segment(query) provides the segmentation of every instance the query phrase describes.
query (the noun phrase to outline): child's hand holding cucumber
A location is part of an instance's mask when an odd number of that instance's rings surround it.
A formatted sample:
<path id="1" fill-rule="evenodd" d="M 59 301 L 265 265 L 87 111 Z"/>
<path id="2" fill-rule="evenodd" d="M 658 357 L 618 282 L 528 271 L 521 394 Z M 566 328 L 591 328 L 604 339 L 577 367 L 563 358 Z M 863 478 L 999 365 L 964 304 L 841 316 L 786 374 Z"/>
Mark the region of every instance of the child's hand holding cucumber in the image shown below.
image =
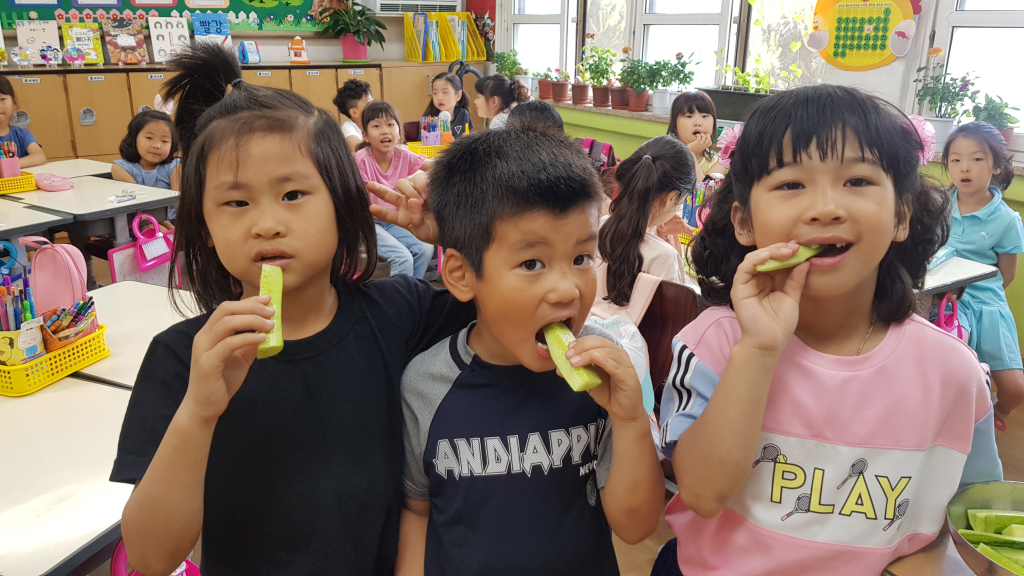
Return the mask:
<path id="1" fill-rule="evenodd" d="M 602 385 L 587 390 L 598 405 L 608 411 L 610 418 L 617 422 L 639 421 L 647 419 L 647 414 L 643 406 L 643 394 L 636 370 L 627 352 L 607 339 L 597 336 L 586 336 L 570 342 L 565 356 L 572 367 L 590 367 L 595 370 L 602 380 Z M 560 376 L 564 372 L 559 368 Z M 555 351 L 551 350 L 553 358 Z"/>
<path id="2" fill-rule="evenodd" d="M 781 352 L 796 328 L 799 314 L 799 303 L 810 265 L 806 260 L 810 258 L 806 249 L 799 257 L 807 256 L 803 261 L 797 262 L 801 246 L 794 241 L 786 243 L 779 243 L 749 252 L 738 267 L 733 281 L 731 296 L 733 305 L 742 333 L 740 344 L 760 351 L 774 353 Z M 759 268 L 767 268 L 775 272 L 759 271 Z"/>
<path id="3" fill-rule="evenodd" d="M 182 405 L 187 405 L 192 413 L 202 419 L 211 422 L 216 421 L 226 408 L 230 400 L 240 387 L 252 363 L 256 359 L 258 347 L 275 327 L 275 310 L 269 306 L 271 298 L 268 294 L 237 301 L 223 302 L 213 313 L 205 325 L 196 335 L 193 342 L 189 383 Z"/>

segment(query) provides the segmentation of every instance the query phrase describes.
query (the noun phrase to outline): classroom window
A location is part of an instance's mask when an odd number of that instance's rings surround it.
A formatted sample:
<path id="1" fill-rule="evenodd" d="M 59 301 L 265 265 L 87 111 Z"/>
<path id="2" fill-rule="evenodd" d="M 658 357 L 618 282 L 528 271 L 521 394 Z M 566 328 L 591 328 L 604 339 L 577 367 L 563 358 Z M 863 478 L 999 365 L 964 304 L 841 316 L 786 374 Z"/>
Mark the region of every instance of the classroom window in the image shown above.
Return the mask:
<path id="1" fill-rule="evenodd" d="M 586 33 L 592 33 L 596 35 L 592 44 L 597 47 L 612 49 L 618 54 L 622 47 L 631 44 L 627 39 L 628 0 L 589 0 L 586 9 Z"/>
<path id="2" fill-rule="evenodd" d="M 816 0 L 760 0 L 752 5 L 747 16 L 748 23 L 741 23 L 741 29 L 746 24 L 746 51 L 743 69 L 747 72 L 767 72 L 771 78 L 771 87 L 776 88 L 787 88 L 802 84 L 812 83 L 819 79 L 824 70 L 824 61 L 819 55 L 802 46 L 796 51 L 791 50 L 791 43 L 798 41 L 803 43 L 804 35 L 814 15 Z M 783 77 L 780 72 L 788 71 L 794 63 L 804 72 L 798 79 Z"/>
<path id="3" fill-rule="evenodd" d="M 652 14 L 683 14 L 704 12 L 703 7 L 706 3 L 699 0 L 647 0 L 646 12 Z"/>
<path id="4" fill-rule="evenodd" d="M 1024 10 L 1024 3 L 1020 0 L 958 0 L 957 10 L 966 11 L 1007 11 Z"/>
<path id="5" fill-rule="evenodd" d="M 578 53 L 576 49 L 577 15 L 580 0 L 511 0 L 512 8 L 511 18 L 508 17 L 505 30 L 511 38 L 511 47 L 517 51 L 520 64 L 534 73 L 539 73 L 549 68 L 562 68 L 572 71 L 576 64 Z"/>
<path id="6" fill-rule="evenodd" d="M 1007 73 L 1006 59 L 993 57 L 993 55 L 1006 55 L 1016 62 L 1022 53 L 1021 40 L 1024 36 L 1024 28 L 992 28 L 958 27 L 953 29 L 947 68 L 950 73 L 958 77 L 966 73 L 972 73 L 978 77 L 975 86 L 980 91 L 979 100 L 983 100 L 985 93 L 1001 97 L 1012 106 L 1024 111 L 1024 77 L 1016 73 Z M 1024 113 L 1009 111 L 1013 115 L 1024 122 Z M 1019 125 L 1016 130 L 1023 130 Z"/>
<path id="7" fill-rule="evenodd" d="M 560 14 L 560 2 L 557 0 L 514 0 L 515 14 L 520 15 L 547 15 Z"/>
<path id="8" fill-rule="evenodd" d="M 718 45 L 719 25 L 653 25 L 646 27 L 644 47 L 644 60 L 650 62 L 661 60 L 675 60 L 675 53 L 682 52 L 686 54 L 694 53 L 694 62 L 700 62 L 692 68 L 694 72 L 692 87 L 707 87 L 715 85 L 715 60 L 714 49 L 707 49 Z"/>
<path id="9" fill-rule="evenodd" d="M 519 60 L 521 65 L 536 73 L 542 72 L 549 67 L 553 69 L 559 66 L 559 24 L 515 24 L 515 44 Z"/>

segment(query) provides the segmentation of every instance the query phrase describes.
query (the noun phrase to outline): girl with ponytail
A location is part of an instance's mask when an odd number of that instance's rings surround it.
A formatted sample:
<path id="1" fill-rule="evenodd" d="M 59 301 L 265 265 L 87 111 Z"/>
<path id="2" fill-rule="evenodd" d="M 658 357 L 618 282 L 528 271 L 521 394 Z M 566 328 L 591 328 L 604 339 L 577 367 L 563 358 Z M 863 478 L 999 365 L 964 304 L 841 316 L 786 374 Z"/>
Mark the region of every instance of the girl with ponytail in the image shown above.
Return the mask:
<path id="1" fill-rule="evenodd" d="M 123 511 L 122 532 L 130 563 L 142 574 L 168 574 L 181 564 L 203 534 L 202 572 L 206 576 L 229 574 L 393 574 L 402 499 L 402 421 L 398 391 L 403 368 L 415 355 L 469 323 L 475 315 L 472 304 L 462 304 L 424 282 L 402 277 L 366 282 L 373 273 L 377 247 L 367 192 L 336 119 L 293 92 L 244 83 L 236 57 L 217 45 L 199 44 L 169 63 L 176 75 L 165 87 L 165 98 L 177 100 L 177 124 L 185 153 L 172 269 L 180 267 L 192 292 L 174 293 L 174 304 L 200 313 L 154 337 L 141 367 L 124 420 L 111 480 L 136 486 Z M 277 306 L 262 291 L 262 270 L 278 267 Z M 266 350 L 260 347 L 271 330 L 278 330 L 284 349 Z"/>
<path id="2" fill-rule="evenodd" d="M 495 129 L 504 127 L 507 121 L 508 115 L 515 106 L 530 100 L 530 89 L 518 80 L 509 78 L 500 74 L 480 78 L 475 85 L 477 95 L 474 102 L 478 114 L 483 118 L 491 118 L 489 128 Z"/>
<path id="3" fill-rule="evenodd" d="M 677 234 L 689 230 L 676 213 L 684 195 L 693 190 L 696 176 L 694 161 L 686 146 L 672 136 L 660 136 L 645 143 L 617 167 L 616 176 L 619 186 L 618 196 L 611 202 L 610 215 L 604 218 L 599 237 L 599 250 L 602 261 L 599 276 L 604 276 L 607 295 L 603 299 L 621 307 L 628 305 L 637 275 L 643 272 L 680 284 L 684 282 L 684 269 Z"/>

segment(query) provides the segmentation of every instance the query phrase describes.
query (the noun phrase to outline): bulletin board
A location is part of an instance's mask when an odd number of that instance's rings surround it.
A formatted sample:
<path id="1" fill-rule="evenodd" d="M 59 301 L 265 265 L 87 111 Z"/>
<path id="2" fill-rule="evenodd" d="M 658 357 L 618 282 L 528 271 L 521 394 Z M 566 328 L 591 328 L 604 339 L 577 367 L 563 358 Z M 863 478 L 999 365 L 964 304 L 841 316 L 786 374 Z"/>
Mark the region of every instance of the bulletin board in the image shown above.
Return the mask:
<path id="1" fill-rule="evenodd" d="M 858 71 L 871 70 L 883 67 L 908 53 L 916 31 L 915 8 L 910 0 L 818 0 L 811 28 L 805 42 L 810 50 L 817 51 L 830 64 L 843 70 Z"/>
<path id="2" fill-rule="evenodd" d="M 336 0 L 0 0 L 0 24 L 3 28 L 14 29 L 16 20 L 57 20 L 60 25 L 66 22 L 98 22 L 111 17 L 145 18 L 150 16 L 190 18 L 191 14 L 198 12 L 220 12 L 228 15 L 232 31 L 275 31 L 314 32 L 320 29 L 317 16 L 324 7 L 336 7 Z"/>

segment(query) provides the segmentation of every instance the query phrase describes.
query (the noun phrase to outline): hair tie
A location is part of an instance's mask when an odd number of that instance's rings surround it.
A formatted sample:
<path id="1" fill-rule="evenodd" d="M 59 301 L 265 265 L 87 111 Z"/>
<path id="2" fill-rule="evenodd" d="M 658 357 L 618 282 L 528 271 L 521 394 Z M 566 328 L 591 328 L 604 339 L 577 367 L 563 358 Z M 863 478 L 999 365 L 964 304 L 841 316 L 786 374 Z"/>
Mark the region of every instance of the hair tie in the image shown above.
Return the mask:
<path id="1" fill-rule="evenodd" d="M 244 79 L 240 77 L 234 80 L 230 83 L 231 88 L 236 88 L 237 86 L 238 85 L 244 82 Z"/>
<path id="2" fill-rule="evenodd" d="M 644 155 L 642 158 L 642 160 L 651 160 L 653 163 L 653 160 L 651 156 L 649 155 Z"/>

